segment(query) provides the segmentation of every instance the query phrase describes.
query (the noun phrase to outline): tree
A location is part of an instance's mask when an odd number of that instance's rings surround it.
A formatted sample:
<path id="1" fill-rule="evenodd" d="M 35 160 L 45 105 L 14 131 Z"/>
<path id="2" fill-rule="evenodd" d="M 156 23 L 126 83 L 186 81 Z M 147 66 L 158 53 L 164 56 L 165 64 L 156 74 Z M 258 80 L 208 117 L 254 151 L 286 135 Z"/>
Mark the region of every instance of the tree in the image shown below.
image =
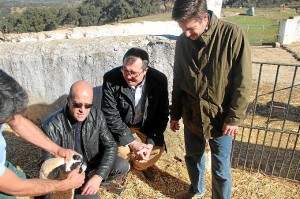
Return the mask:
<path id="1" fill-rule="evenodd" d="M 79 21 L 80 15 L 78 12 L 78 8 L 74 7 L 68 8 L 69 7 L 65 7 L 60 9 L 57 16 L 59 20 L 59 24 L 61 25 L 68 24 L 79 25 Z"/>
<path id="2" fill-rule="evenodd" d="M 110 5 L 108 16 L 108 19 L 110 22 L 115 21 L 119 22 L 120 20 L 127 19 L 133 16 L 133 10 L 131 6 L 124 0 L 113 0 Z"/>
<path id="3" fill-rule="evenodd" d="M 24 19 L 26 20 L 28 25 L 27 30 L 27 31 L 31 32 L 35 32 L 47 30 L 51 30 L 55 29 L 58 25 L 56 15 L 53 13 L 52 13 L 50 9 L 44 8 L 28 8 L 23 14 Z"/>
<path id="4" fill-rule="evenodd" d="M 100 8 L 93 5 L 87 4 L 80 6 L 79 9 L 80 18 L 79 19 L 79 26 L 85 26 L 98 25 L 100 16 Z"/>

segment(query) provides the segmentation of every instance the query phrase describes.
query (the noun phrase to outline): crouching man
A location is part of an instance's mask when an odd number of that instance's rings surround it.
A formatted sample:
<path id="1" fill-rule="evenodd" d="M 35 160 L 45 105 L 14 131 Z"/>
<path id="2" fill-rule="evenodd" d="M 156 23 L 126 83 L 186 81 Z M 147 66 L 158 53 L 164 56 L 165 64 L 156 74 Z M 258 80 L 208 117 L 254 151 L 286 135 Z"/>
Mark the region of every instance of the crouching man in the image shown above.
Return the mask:
<path id="1" fill-rule="evenodd" d="M 41 148 L 50 152 L 53 156 L 65 158 L 66 162 L 70 160 L 70 155 L 76 153 L 75 151 L 63 148 L 54 143 L 46 136 L 43 133 L 40 129 L 29 120 L 25 118 L 21 115 L 22 111 L 26 108 L 28 101 L 28 96 L 24 88 L 12 77 L 0 69 L 0 199 L 15 199 L 15 196 L 35 196 L 56 191 L 63 191 L 78 187 L 80 187 L 84 181 L 84 174 L 80 174 L 77 169 L 73 170 L 67 177 L 65 180 L 58 180 L 26 179 L 26 175 L 18 169 L 6 159 L 6 142 L 2 132 L 4 129 L 4 124 L 7 123 L 11 128 L 13 130 L 25 140 Z M 18 147 L 17 145 L 12 147 Z"/>
<path id="2" fill-rule="evenodd" d="M 133 168 L 142 171 L 145 177 L 149 180 L 154 180 L 154 173 L 151 167 L 158 161 L 165 149 L 164 132 L 168 122 L 169 107 L 168 92 L 168 86 L 167 77 L 161 72 L 149 66 L 149 55 L 145 50 L 138 48 L 131 48 L 124 54 L 122 66 L 113 69 L 104 75 L 103 82 L 102 110 L 106 118 L 108 126 L 117 142 L 119 147 L 118 154 L 122 157 L 132 162 Z"/>
<path id="3" fill-rule="evenodd" d="M 83 186 L 75 190 L 75 198 L 99 198 L 98 192 L 99 186 L 109 184 L 113 179 L 120 180 L 127 173 L 130 167 L 127 161 L 117 156 L 117 145 L 112 135 L 107 127 L 105 118 L 101 110 L 93 106 L 93 88 L 87 81 L 77 81 L 71 86 L 66 106 L 60 110 L 51 115 L 42 123 L 41 128 L 50 139 L 57 144 L 65 148 L 72 149 L 82 155 L 84 160 L 87 164 L 86 175 L 85 182 Z M 50 153 L 43 151 L 42 162 L 53 157 Z"/>

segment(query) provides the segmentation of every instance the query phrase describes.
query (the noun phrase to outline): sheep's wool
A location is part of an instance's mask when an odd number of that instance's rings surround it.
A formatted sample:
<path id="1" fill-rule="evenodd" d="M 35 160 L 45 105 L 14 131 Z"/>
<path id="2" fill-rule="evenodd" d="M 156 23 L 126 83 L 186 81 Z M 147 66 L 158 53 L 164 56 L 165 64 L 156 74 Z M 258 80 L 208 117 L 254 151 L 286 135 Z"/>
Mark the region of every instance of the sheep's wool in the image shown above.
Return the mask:
<path id="1" fill-rule="evenodd" d="M 50 179 L 61 180 L 66 179 L 67 175 L 71 169 L 72 164 L 76 163 L 74 162 L 79 162 L 79 160 L 76 160 L 72 157 L 68 164 L 65 164 L 64 158 L 52 158 L 45 161 L 42 165 L 40 170 L 39 175 L 41 179 Z M 49 194 L 49 199 L 73 199 L 74 197 L 74 188 L 69 190 L 58 192 L 54 192 Z"/>

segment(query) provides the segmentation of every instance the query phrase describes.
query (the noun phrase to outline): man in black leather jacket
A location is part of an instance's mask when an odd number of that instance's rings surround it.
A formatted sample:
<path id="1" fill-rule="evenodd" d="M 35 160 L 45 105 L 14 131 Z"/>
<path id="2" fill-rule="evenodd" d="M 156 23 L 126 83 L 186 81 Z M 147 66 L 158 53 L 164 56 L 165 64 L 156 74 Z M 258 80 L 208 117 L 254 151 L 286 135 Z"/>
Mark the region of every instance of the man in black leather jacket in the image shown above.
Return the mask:
<path id="1" fill-rule="evenodd" d="M 115 68 L 105 74 L 103 80 L 102 110 L 107 120 L 107 124 L 119 146 L 118 150 L 118 154 L 122 157 L 132 161 L 132 164 L 135 169 L 145 171 L 158 160 L 165 149 L 164 135 L 163 134 L 166 128 L 168 120 L 169 107 L 168 92 L 168 84 L 166 76 L 159 71 L 148 66 L 149 60 L 149 55 L 145 50 L 138 48 L 130 48 L 123 57 L 123 66 Z M 148 180 L 154 177 L 150 176 L 146 172 L 143 172 Z M 137 136 L 140 140 L 140 142 L 136 140 Z"/>
<path id="2" fill-rule="evenodd" d="M 127 173 L 130 167 L 127 161 L 117 156 L 117 145 L 112 135 L 107 127 L 105 118 L 101 110 L 92 106 L 93 96 L 93 89 L 91 85 L 85 81 L 76 81 L 71 87 L 66 106 L 57 112 L 51 115 L 42 123 L 41 128 L 49 138 L 59 146 L 74 150 L 83 156 L 84 160 L 87 164 L 86 177 L 84 185 L 75 191 L 75 197 L 82 198 L 84 194 L 89 198 L 99 198 L 98 194 L 97 194 L 100 184 L 108 184 L 111 180 L 122 177 L 126 173 Z M 42 161 L 54 157 L 49 152 L 43 151 Z"/>

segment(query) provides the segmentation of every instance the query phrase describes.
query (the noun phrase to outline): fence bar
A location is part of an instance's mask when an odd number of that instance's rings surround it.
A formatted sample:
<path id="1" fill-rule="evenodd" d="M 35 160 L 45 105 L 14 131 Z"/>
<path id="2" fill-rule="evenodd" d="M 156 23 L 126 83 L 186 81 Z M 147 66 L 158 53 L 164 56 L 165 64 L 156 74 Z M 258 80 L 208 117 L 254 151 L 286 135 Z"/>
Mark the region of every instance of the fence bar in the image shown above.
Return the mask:
<path id="1" fill-rule="evenodd" d="M 293 78 L 292 82 L 291 89 L 288 100 L 287 107 L 284 117 L 284 121 L 282 126 L 282 130 L 284 129 L 286 121 L 287 116 L 289 112 L 290 103 L 292 95 L 295 82 L 297 71 L 298 67 L 295 67 Z"/>
<path id="2" fill-rule="evenodd" d="M 272 112 L 273 108 L 272 109 L 273 105 L 274 99 L 276 87 L 277 86 L 278 76 L 280 68 L 280 65 L 277 65 L 277 69 L 275 79 L 273 90 L 272 96 L 270 109 L 269 114 L 267 121 L 267 124 L 266 129 L 268 129 L 269 125 Z M 273 131 L 273 133 L 271 143 L 268 156 L 267 158 L 267 162 L 265 170 L 265 173 L 267 168 L 268 168 L 270 156 L 271 154 L 272 147 L 275 134 Z"/>
<path id="3" fill-rule="evenodd" d="M 246 169 L 251 172 L 255 171 L 264 173 L 265 175 L 292 180 L 300 181 L 300 150 L 299 146 L 300 130 L 300 125 L 297 124 L 297 131 L 294 130 L 294 123 L 299 121 L 296 115 L 289 114 L 298 114 L 298 105 L 292 104 L 299 99 L 294 97 L 299 97 L 299 91 L 295 92 L 296 86 L 300 86 L 298 72 L 299 64 L 283 64 L 263 62 L 253 62 L 253 64 L 259 64 L 259 70 L 255 93 L 251 106 L 248 110 L 247 114 L 252 113 L 251 117 L 247 120 L 248 124 L 238 125 L 241 129 L 241 134 L 233 136 L 233 141 L 231 155 L 231 165 L 234 167 L 242 166 L 242 169 Z M 275 78 L 270 92 L 259 94 L 263 87 L 262 81 L 264 76 L 262 67 L 276 67 Z M 277 88 L 282 85 L 279 76 L 283 70 L 287 70 L 291 76 L 286 78 L 292 80 L 291 84 L 282 88 Z M 284 111 L 277 110 L 277 103 L 283 102 Z M 258 118 L 260 122 L 266 122 L 255 125 Z M 274 117 L 279 119 L 273 125 Z M 263 106 L 259 105 L 262 100 Z M 265 98 L 264 95 L 270 95 Z M 275 102 L 278 97 L 279 101 Z M 291 124 L 290 129 L 288 124 Z M 299 115 L 300 118 L 300 110 Z"/>

